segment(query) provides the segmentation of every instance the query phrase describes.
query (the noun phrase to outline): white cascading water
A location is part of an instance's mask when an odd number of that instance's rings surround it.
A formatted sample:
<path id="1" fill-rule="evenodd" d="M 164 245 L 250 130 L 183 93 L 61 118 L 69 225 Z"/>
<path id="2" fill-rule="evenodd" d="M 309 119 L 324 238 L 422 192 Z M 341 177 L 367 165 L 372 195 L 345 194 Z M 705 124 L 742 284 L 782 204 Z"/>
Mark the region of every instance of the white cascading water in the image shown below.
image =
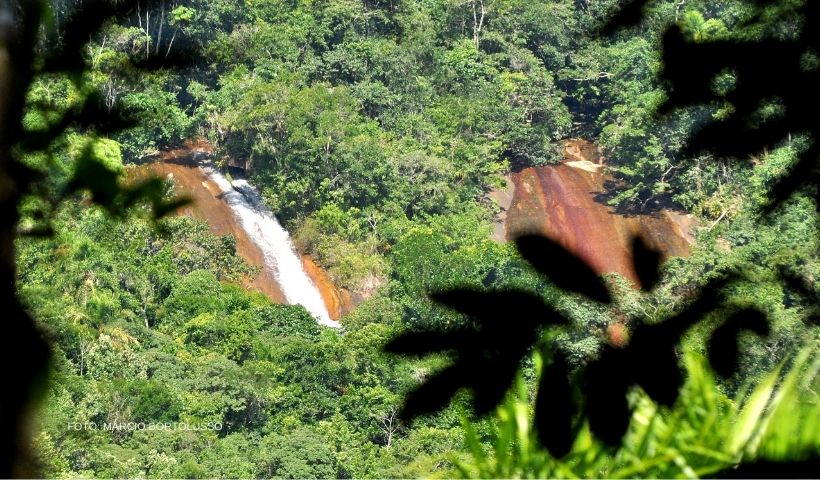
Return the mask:
<path id="1" fill-rule="evenodd" d="M 266 263 L 276 271 L 277 281 L 289 304 L 302 304 L 321 324 L 331 327 L 339 327 L 338 323 L 331 320 L 318 288 L 314 284 L 303 269 L 301 261 L 296 253 L 287 231 L 283 228 L 270 210 L 265 206 L 259 193 L 244 180 L 229 181 L 210 165 L 199 165 L 216 185 L 218 185 L 223 194 L 223 199 L 230 207 L 242 227 L 251 239 L 262 252 Z"/>

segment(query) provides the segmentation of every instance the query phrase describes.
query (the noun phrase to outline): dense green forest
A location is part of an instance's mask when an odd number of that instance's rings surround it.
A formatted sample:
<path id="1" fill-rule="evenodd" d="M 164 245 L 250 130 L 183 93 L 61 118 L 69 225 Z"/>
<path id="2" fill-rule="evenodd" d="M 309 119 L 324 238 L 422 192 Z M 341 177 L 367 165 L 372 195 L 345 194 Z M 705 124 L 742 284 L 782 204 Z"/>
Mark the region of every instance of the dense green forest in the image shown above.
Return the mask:
<path id="1" fill-rule="evenodd" d="M 35 231 L 47 217 L 53 236 L 25 236 L 17 241 L 18 291 L 54 350 L 47 392 L 37 420 L 34 451 L 44 477 L 326 478 L 463 476 L 666 477 L 708 475 L 743 461 L 819 451 L 818 350 L 817 305 L 778 280 L 783 271 L 803 279 L 817 293 L 820 277 L 817 207 L 809 192 L 798 191 L 775 216 L 760 216 L 768 190 L 814 140 L 800 133 L 751 159 L 684 154 L 686 138 L 703 123 L 726 116 L 732 105 L 705 105 L 659 119 L 653 113 L 667 96 L 660 80 L 662 31 L 676 23 L 692 43 L 718 38 L 790 38 L 804 29 L 794 0 L 763 8 L 744 1 L 657 0 L 639 26 L 606 37 L 594 34 L 623 2 L 608 0 L 165 0 L 142 5 L 110 21 L 82 52 L 92 69 L 76 75 L 38 74 L 28 94 L 24 128 L 40 132 L 91 96 L 138 119 L 136 125 L 106 134 L 71 127 L 44 153 L 22 155 L 26 164 L 48 174 L 42 188 L 22 204 L 21 231 Z M 638 390 L 629 395 L 639 407 L 623 448 L 610 452 L 588 435 L 579 437 L 573 454 L 559 462 L 528 442 L 527 416 L 541 357 L 530 356 L 508 401 L 489 419 L 469 416 L 470 395 L 461 394 L 445 410 L 407 423 L 398 418 L 404 395 L 446 362 L 446 355 L 414 360 L 381 353 L 382 345 L 402 331 L 463 325 L 468 319 L 429 300 L 430 291 L 457 286 L 481 289 L 520 288 L 537 293 L 573 319 L 569 327 L 545 339 L 578 366 L 598 355 L 613 319 L 638 318 L 656 322 L 683 308 L 698 290 L 727 268 L 743 270 L 742 278 L 725 289 L 726 304 L 761 309 L 773 322 L 770 337 L 743 336 L 740 371 L 728 379 L 716 379 L 704 365 L 707 336 L 728 312 L 721 309 L 687 336 L 679 358 L 691 375 L 675 408 L 657 407 Z M 589 138 L 603 148 L 613 180 L 605 202 L 630 215 L 673 207 L 700 219 L 693 255 L 664 263 L 662 284 L 647 295 L 636 292 L 622 278 L 607 277 L 617 302 L 606 307 L 566 293 L 535 273 L 512 245 L 489 239 L 498 207 L 487 196 L 511 170 L 557 163 L 562 157 L 561 139 Z M 319 326 L 303 307 L 277 304 L 240 286 L 255 271 L 238 256 L 232 236 L 214 237 L 206 224 L 184 217 L 152 220 L 143 206 L 115 216 L 77 192 L 58 205 L 84 158 L 93 157 L 120 183 L 132 167 L 195 136 L 208 139 L 221 166 L 244 161 L 249 180 L 293 237 L 297 249 L 312 256 L 336 284 L 365 299 L 334 330 Z M 77 0 L 51 0 L 51 11 L 41 31 L 41 51 L 65 41 Z M 782 113 L 774 100 L 761 104 L 761 123 Z M 166 65 L 147 74 L 131 65 L 148 57 Z M 715 89 L 730 89 L 733 79 L 730 72 L 715 81 Z M 816 51 L 805 68 L 817 68 Z M 773 391 L 778 402 L 763 408 Z"/>

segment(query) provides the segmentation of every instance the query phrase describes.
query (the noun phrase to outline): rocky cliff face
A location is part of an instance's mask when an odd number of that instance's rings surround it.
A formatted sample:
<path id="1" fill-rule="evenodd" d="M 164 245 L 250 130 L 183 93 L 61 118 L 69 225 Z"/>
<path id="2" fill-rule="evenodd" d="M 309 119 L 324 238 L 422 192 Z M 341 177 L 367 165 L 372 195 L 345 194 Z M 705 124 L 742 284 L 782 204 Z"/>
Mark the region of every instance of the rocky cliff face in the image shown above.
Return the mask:
<path id="1" fill-rule="evenodd" d="M 620 214 L 595 197 L 605 192 L 604 160 L 593 145 L 586 141 L 576 140 L 567 143 L 565 159 L 560 165 L 527 168 L 510 175 L 514 189 L 504 222 L 504 236 L 508 240 L 525 233 L 539 233 L 554 239 L 586 261 L 599 273 L 616 273 L 637 283 L 629 247 L 633 235 L 642 235 L 649 245 L 661 251 L 664 257 L 688 255 L 693 239 L 690 232 L 695 220 L 690 216 L 667 210 L 647 214 L 635 215 Z"/>
<path id="2" fill-rule="evenodd" d="M 287 303 L 287 299 L 277 278 L 275 267 L 266 258 L 264 253 L 245 230 L 224 198 L 224 193 L 208 174 L 196 165 L 197 157 L 211 154 L 208 144 L 189 143 L 184 148 L 163 152 L 151 163 L 132 169 L 129 173 L 130 178 L 136 180 L 151 175 L 171 179 L 175 185 L 176 193 L 191 198 L 192 202 L 174 212 L 177 215 L 184 215 L 207 222 L 212 232 L 218 235 L 231 234 L 236 238 L 237 253 L 251 265 L 259 267 L 259 272 L 252 278 L 244 279 L 245 288 L 261 292 L 277 303 Z M 301 256 L 303 270 L 318 289 L 331 319 L 336 320 L 352 309 L 353 303 L 348 292 L 333 285 L 326 273 L 307 256 Z"/>

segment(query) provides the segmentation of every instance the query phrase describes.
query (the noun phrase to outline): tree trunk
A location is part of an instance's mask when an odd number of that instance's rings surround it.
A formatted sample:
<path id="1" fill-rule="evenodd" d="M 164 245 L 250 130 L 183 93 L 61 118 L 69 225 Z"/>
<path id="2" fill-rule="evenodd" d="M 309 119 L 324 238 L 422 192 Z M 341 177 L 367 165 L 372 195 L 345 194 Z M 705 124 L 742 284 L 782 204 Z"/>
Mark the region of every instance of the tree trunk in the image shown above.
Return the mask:
<path id="1" fill-rule="evenodd" d="M 179 28 L 176 28 L 169 43 L 168 49 L 167 50 L 165 56 L 166 60 L 169 55 L 176 36 L 178 31 L 179 31 Z"/>
<path id="2" fill-rule="evenodd" d="M 165 17 L 165 4 L 164 0 L 163 0 L 161 4 L 161 11 L 159 21 L 158 33 L 155 50 L 155 55 L 159 55 L 160 46 L 162 38 L 163 26 L 164 21 Z"/>
<path id="3" fill-rule="evenodd" d="M 44 382 L 49 350 L 36 328 L 32 319 L 23 308 L 16 295 L 15 236 L 19 219 L 18 206 L 31 178 L 26 168 L 13 157 L 12 148 L 22 137 L 22 119 L 25 95 L 32 78 L 32 65 L 37 32 L 42 12 L 37 0 L 21 0 L 16 4 L 7 1 L 0 4 L 0 304 L 3 308 L 3 331 L 6 344 L 0 351 L 0 361 L 3 367 L 3 392 L 0 396 L 0 477 L 7 478 L 20 476 L 31 477 L 39 476 L 29 451 L 30 438 L 28 421 L 32 403 L 35 398 L 35 388 Z"/>

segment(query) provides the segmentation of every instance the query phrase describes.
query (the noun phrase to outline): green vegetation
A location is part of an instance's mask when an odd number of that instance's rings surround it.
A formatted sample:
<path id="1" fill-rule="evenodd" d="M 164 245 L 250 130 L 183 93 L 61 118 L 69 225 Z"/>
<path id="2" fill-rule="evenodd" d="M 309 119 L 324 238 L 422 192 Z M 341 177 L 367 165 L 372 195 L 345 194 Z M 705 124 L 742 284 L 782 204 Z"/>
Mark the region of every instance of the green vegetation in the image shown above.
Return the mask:
<path id="1" fill-rule="evenodd" d="M 820 270 L 817 207 L 804 191 L 792 197 L 777 217 L 760 218 L 766 191 L 812 140 L 799 135 L 752 160 L 683 155 L 684 140 L 703 121 L 726 113 L 726 104 L 689 109 L 660 122 L 652 114 L 665 97 L 658 79 L 660 33 L 673 22 L 694 42 L 734 35 L 762 37 L 771 33 L 739 27 L 753 12 L 745 1 L 657 1 L 640 27 L 605 39 L 589 35 L 620 2 L 497 0 L 174 0 L 112 20 L 84 53 L 93 67 L 77 81 L 58 75 L 39 75 L 29 93 L 25 129 L 40 132 L 90 96 L 133 115 L 137 124 L 107 135 L 72 128 L 50 146 L 55 158 L 27 153 L 24 162 L 47 175 L 47 188 L 21 206 L 23 230 L 35 232 L 47 213 L 55 236 L 18 240 L 19 292 L 56 352 L 34 444 L 44 476 L 187 478 L 240 477 L 314 478 L 466 476 L 665 477 L 707 475 L 749 458 L 775 459 L 820 448 L 817 394 L 817 329 L 805 320 L 818 314 L 815 303 L 779 281 L 781 271 L 807 280 L 809 290 L 817 292 Z M 740 269 L 744 276 L 723 293 L 730 304 L 760 308 L 774 321 L 770 338 L 743 338 L 740 372 L 727 380 L 715 380 L 701 361 L 706 336 L 727 312 L 719 311 L 686 339 L 688 382 L 673 409 L 660 409 L 637 390 L 630 395 L 637 409 L 624 447 L 611 453 L 583 434 L 566 460 L 553 460 L 532 442 L 527 399 L 541 359 L 528 360 L 516 392 L 494 419 L 462 419 L 470 398 L 463 394 L 446 410 L 405 425 L 397 416 L 404 394 L 443 364 L 439 357 L 412 362 L 381 354 L 382 344 L 403 330 L 462 325 L 469 320 L 431 302 L 426 294 L 445 287 L 520 288 L 535 292 L 572 318 L 572 325 L 551 341 L 577 366 L 597 356 L 612 321 L 641 316 L 652 322 L 681 310 L 700 287 L 726 269 Z M 615 307 L 596 306 L 564 293 L 535 274 L 511 246 L 489 240 L 496 208 L 486 196 L 510 170 L 560 161 L 560 140 L 572 136 L 591 138 L 603 146 L 614 181 L 610 204 L 635 213 L 669 205 L 699 216 L 702 226 L 691 258 L 668 261 L 660 288 L 641 296 L 619 278 L 607 279 L 617 295 Z M 302 307 L 278 305 L 241 287 L 243 279 L 256 273 L 237 256 L 234 238 L 213 236 L 206 225 L 184 218 L 148 221 L 139 212 L 117 220 L 76 194 L 56 210 L 53 200 L 70 190 L 72 174 L 90 157 L 106 169 L 108 179 L 121 182 L 130 165 L 196 135 L 209 139 L 221 160 L 245 161 L 248 175 L 304 253 L 310 253 L 338 284 L 367 299 L 342 320 L 342 332 L 321 328 Z M 60 42 L 74 0 L 55 0 L 45 42 Z M 784 15 L 772 20 L 771 31 L 788 37 L 801 27 L 799 20 Z M 137 73 L 127 60 L 168 57 L 167 68 Z M 193 57 L 193 66 L 172 69 L 174 56 Z M 168 429 L 127 428 L 128 423 L 175 426 Z M 778 113 L 774 103 L 765 107 L 762 121 Z M 715 88 L 729 88 L 733 80 L 728 73 Z"/>
<path id="2" fill-rule="evenodd" d="M 394 422 L 400 394 L 412 380 L 412 368 L 382 356 L 378 350 L 390 329 L 377 323 L 349 327 L 343 336 L 318 326 L 302 307 L 277 305 L 232 283 L 248 272 L 229 237 L 215 238 L 206 226 L 184 218 L 165 221 L 160 234 L 140 219 L 112 225 L 102 211 L 75 206 L 57 219 L 58 236 L 48 241 L 32 240 L 21 243 L 20 292 L 30 305 L 55 349 L 54 369 L 36 443 L 46 477 L 69 475 L 115 477 L 147 475 L 162 477 L 242 477 L 273 476 L 294 477 L 407 476 L 412 464 L 459 444 L 458 418 L 440 418 L 410 435 Z M 153 430 L 127 426 L 128 422 L 188 427 Z M 428 438 L 451 439 L 445 445 Z"/>
<path id="3" fill-rule="evenodd" d="M 629 431 L 622 447 L 612 452 L 594 439 L 586 428 L 579 434 L 569 455 L 560 461 L 550 457 L 536 442 L 530 420 L 532 408 L 527 401 L 527 390 L 523 381 L 518 379 L 517 392 L 498 411 L 496 423 L 487 431 L 494 449 L 489 452 L 482 443 L 482 438 L 470 424 L 466 422 L 468 455 L 456 462 L 461 478 L 688 478 L 707 477 L 739 463 L 764 458 L 771 460 L 792 460 L 808 457 L 820 447 L 820 411 L 813 395 L 817 388 L 818 372 L 817 345 L 802 350 L 784 375 L 780 375 L 782 366 L 769 373 L 762 382 L 731 400 L 723 393 L 700 356 L 690 353 L 684 356 L 688 378 L 677 404 L 671 409 L 657 406 L 640 391 L 632 392 L 630 402 L 636 405 Z"/>

